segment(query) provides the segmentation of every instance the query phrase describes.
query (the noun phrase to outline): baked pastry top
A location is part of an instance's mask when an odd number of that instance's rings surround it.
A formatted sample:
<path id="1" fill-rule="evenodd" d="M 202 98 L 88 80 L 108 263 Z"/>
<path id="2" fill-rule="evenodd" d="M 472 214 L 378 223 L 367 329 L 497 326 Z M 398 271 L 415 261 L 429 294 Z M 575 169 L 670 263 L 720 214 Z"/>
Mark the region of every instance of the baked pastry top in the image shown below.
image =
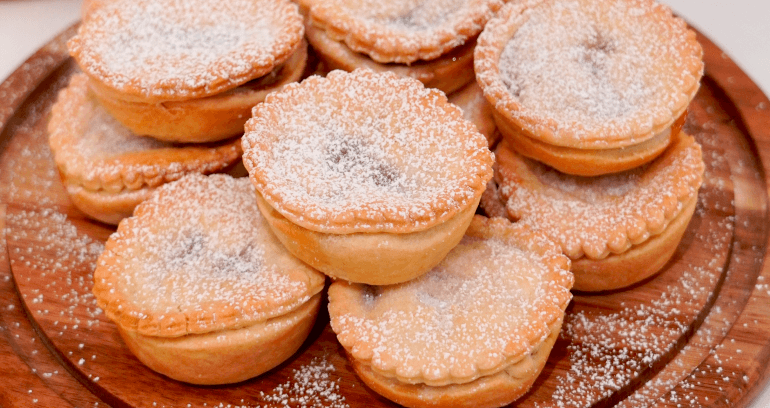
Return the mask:
<path id="1" fill-rule="evenodd" d="M 506 205 L 508 215 L 519 222 L 538 228 L 556 242 L 567 256 L 574 260 L 584 256 L 591 259 L 603 259 L 613 253 L 618 254 L 661 233 L 668 224 L 696 200 L 703 178 L 704 164 L 700 145 L 690 136 L 680 133 L 664 153 L 653 161 L 638 168 L 619 173 L 593 177 L 583 177 L 564 174 L 542 164 L 516 154 L 504 140 L 496 151 L 498 163 L 496 177 L 500 187 L 499 191 Z"/>
<path id="2" fill-rule="evenodd" d="M 459 106 L 463 112 L 464 117 L 476 125 L 478 130 L 486 137 L 490 149 L 493 149 L 496 144 L 500 139 L 500 135 L 495 124 L 493 116 L 493 108 L 484 97 L 481 89 L 475 81 L 473 81 L 462 88 L 451 94 L 447 95 L 449 102 Z"/>
<path id="3" fill-rule="evenodd" d="M 94 273 L 94 293 L 99 305 L 122 329 L 149 336 L 174 337 L 190 334 L 240 328 L 286 314 L 299 307 L 324 288 L 325 277 L 290 255 L 272 233 L 258 211 L 252 185 L 247 178 L 235 179 L 225 175 L 189 175 L 175 182 L 161 186 L 151 198 L 138 206 L 133 217 L 124 219 L 107 242 Z"/>
<path id="4" fill-rule="evenodd" d="M 334 71 L 325 78 L 311 77 L 300 84 L 291 84 L 267 97 L 265 102 L 255 107 L 243 138 L 244 163 L 255 186 L 266 202 L 293 223 L 314 231 L 336 233 L 371 232 L 416 232 L 440 224 L 477 202 L 492 174 L 493 156 L 487 147 L 487 141 L 472 124 L 463 118 L 460 109 L 449 103 L 443 93 L 425 87 L 415 79 L 401 78 L 391 73 L 379 74 L 366 70 L 357 70 L 352 73 Z"/>
<path id="5" fill-rule="evenodd" d="M 409 64 L 418 60 L 430 60 L 436 58 L 479 34 L 486 23 L 503 4 L 503 0 L 434 0 L 428 1 L 406 0 L 383 1 L 367 0 L 302 0 L 303 5 L 310 10 L 311 23 L 321 28 L 333 39 L 343 42 L 354 51 L 366 54 L 376 61 L 382 63 L 396 62 Z"/>
<path id="6" fill-rule="evenodd" d="M 407 384 L 425 384 L 431 386 L 467 383 L 481 377 L 499 372 L 532 352 L 552 331 L 551 324 L 561 324 L 564 309 L 571 298 L 572 275 L 569 271 L 569 261 L 551 241 L 528 227 L 511 223 L 506 220 L 475 216 L 464 238 L 439 265 L 423 276 L 403 284 L 384 286 L 371 286 L 336 280 L 329 289 L 329 310 L 332 328 L 347 351 L 357 362 L 369 365 L 374 372 Z"/>
<path id="7" fill-rule="evenodd" d="M 270 72 L 285 61 L 299 48 L 303 38 L 304 28 L 297 6 L 286 0 L 236 0 L 223 2 L 215 0 L 126 0 L 106 4 L 94 10 L 79 28 L 78 34 L 68 42 L 69 51 L 82 69 L 93 79 L 105 86 L 126 95 L 144 99 L 179 100 L 203 97 L 226 91 Z"/>
<path id="8" fill-rule="evenodd" d="M 698 89 L 703 70 L 702 49 L 692 32 L 681 19 L 673 17 L 669 8 L 652 0 L 529 0 L 509 4 L 488 24 L 479 38 L 475 54 L 475 67 L 478 80 L 486 96 L 501 115 L 515 123 L 532 137 L 552 145 L 591 149 L 608 149 L 634 145 L 653 138 L 671 126 L 684 112 Z"/>
<path id="9" fill-rule="evenodd" d="M 79 185 L 90 191 L 104 191 L 110 193 L 156 187 L 164 183 L 178 179 L 190 172 L 206 174 L 223 170 L 237 162 L 241 154 L 239 139 L 213 144 L 196 145 L 174 144 L 135 134 L 120 124 L 102 108 L 88 92 L 88 77 L 83 74 L 74 74 L 67 87 L 60 92 L 56 103 L 53 107 L 49 124 L 49 141 L 57 166 L 68 184 Z"/>

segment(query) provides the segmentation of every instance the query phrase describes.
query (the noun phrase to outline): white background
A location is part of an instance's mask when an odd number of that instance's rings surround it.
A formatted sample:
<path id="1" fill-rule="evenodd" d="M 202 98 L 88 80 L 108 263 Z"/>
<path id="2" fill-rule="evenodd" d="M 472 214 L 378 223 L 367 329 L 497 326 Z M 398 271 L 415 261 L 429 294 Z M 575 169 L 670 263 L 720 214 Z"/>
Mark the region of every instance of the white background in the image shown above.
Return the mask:
<path id="1" fill-rule="evenodd" d="M 770 94 L 770 0 L 662 0 L 673 8 L 675 12 L 711 39 L 735 61 L 759 86 L 766 94 Z M 0 0 L 0 79 L 4 79 L 36 50 L 61 31 L 78 20 L 81 0 Z M 770 389 L 769 385 L 749 408 L 770 408 Z"/>

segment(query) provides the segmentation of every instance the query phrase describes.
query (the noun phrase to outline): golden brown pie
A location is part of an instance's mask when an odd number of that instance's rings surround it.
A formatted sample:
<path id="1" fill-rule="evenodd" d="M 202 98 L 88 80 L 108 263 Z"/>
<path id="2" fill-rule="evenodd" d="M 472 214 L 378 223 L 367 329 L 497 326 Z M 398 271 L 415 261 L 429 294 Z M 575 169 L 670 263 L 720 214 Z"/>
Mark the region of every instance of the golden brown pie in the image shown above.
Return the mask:
<path id="1" fill-rule="evenodd" d="M 240 134 L 252 106 L 262 101 L 266 94 L 300 78 L 305 66 L 306 46 L 303 40 L 303 22 L 296 6 L 287 0 L 236 0 L 224 2 L 212 0 L 138 0 L 109 2 L 94 9 L 68 44 L 70 52 L 79 65 L 92 80 L 91 86 L 96 96 L 113 116 L 135 133 L 177 142 L 203 142 L 221 140 Z"/>
<path id="2" fill-rule="evenodd" d="M 688 104 L 698 90 L 703 70 L 702 49 L 691 31 L 681 19 L 673 17 L 669 8 L 649 0 L 534 0 L 510 3 L 484 28 L 475 51 L 475 67 L 477 78 L 487 98 L 495 108 L 495 119 L 502 134 L 518 152 L 567 173 L 588 176 L 623 171 L 648 162 L 665 150 L 681 129 Z"/>
<path id="3" fill-rule="evenodd" d="M 434 87 L 449 93 L 473 80 L 473 50 L 475 39 L 485 24 L 504 3 L 500 0 L 433 0 L 429 1 L 399 0 L 386 2 L 369 0 L 308 0 L 300 2 L 306 10 L 306 29 L 309 42 L 330 68 L 351 71 L 357 68 L 368 68 L 379 72 L 390 71 L 419 80 L 429 87 Z"/>
<path id="4" fill-rule="evenodd" d="M 509 216 L 514 220 L 540 229 L 560 246 L 562 250 L 572 261 L 572 270 L 575 275 L 574 289 L 585 291 L 600 291 L 622 288 L 643 280 L 657 272 L 665 265 L 674 253 L 696 208 L 699 189 L 703 180 L 704 166 L 700 145 L 690 136 L 680 133 L 662 155 L 645 165 L 625 172 L 593 177 L 567 175 L 547 166 L 516 154 L 505 139 L 496 150 L 497 166 L 496 179 Z"/>
<path id="5" fill-rule="evenodd" d="M 132 213 L 135 206 L 149 197 L 153 190 L 160 185 L 180 178 L 186 174 L 195 173 L 206 174 L 225 171 L 234 167 L 239 161 L 241 153 L 239 139 L 204 145 L 179 145 L 137 135 L 120 124 L 102 108 L 88 90 L 88 78 L 83 74 L 75 74 L 67 87 L 61 91 L 53 108 L 48 126 L 49 134 L 49 143 L 63 182 L 74 205 L 90 217 L 109 224 L 115 224 Z"/>
<path id="6" fill-rule="evenodd" d="M 494 148 L 501 138 L 494 121 L 493 115 L 494 109 L 484 97 L 482 90 L 474 80 L 462 88 L 448 95 L 447 95 L 449 102 L 454 104 L 461 108 L 465 118 L 475 124 L 478 129 L 487 139 L 490 149 Z"/>
<path id="7" fill-rule="evenodd" d="M 461 238 L 475 210 L 486 183 L 491 178 L 493 157 L 483 136 L 440 91 L 425 88 L 420 82 L 390 73 L 380 74 L 367 70 L 357 70 L 352 73 L 334 71 L 325 78 L 311 77 L 299 84 L 292 84 L 273 94 L 254 109 L 254 117 L 247 122 L 243 140 L 244 164 L 258 192 L 260 209 L 280 239 L 294 255 L 332 277 L 373 284 L 397 283 L 414 278 L 434 267 Z"/>
<path id="8" fill-rule="evenodd" d="M 272 233 L 257 209 L 252 185 L 247 178 L 236 179 L 226 175 L 191 175 L 160 187 L 152 197 L 138 206 L 134 216 L 124 220 L 107 242 L 94 273 L 94 294 L 99 305 L 116 325 L 127 346 L 148 367 L 176 380 L 198 384 L 219 384 L 239 382 L 267 371 L 291 356 L 304 341 L 315 321 L 325 277 L 290 255 Z"/>
<path id="9" fill-rule="evenodd" d="M 332 328 L 346 351 L 356 373 L 369 387 L 387 398 L 407 407 L 497 407 L 509 404 L 527 391 L 542 369 L 559 332 L 565 309 L 571 298 L 572 275 L 569 271 L 569 261 L 554 243 L 528 227 L 501 219 L 489 219 L 476 215 L 465 236 L 440 264 L 421 277 L 399 285 L 377 286 L 336 281 L 329 288 L 329 311 Z"/>

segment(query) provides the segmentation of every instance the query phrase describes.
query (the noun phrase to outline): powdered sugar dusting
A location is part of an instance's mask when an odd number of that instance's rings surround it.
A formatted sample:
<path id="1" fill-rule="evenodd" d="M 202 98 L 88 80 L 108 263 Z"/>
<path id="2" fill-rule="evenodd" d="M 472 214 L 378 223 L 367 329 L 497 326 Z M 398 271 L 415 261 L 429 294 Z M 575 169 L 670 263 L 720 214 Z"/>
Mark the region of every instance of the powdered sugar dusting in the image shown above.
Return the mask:
<path id="1" fill-rule="evenodd" d="M 127 153 L 173 146 L 171 144 L 148 137 L 138 136 L 122 125 L 115 119 L 88 94 L 87 85 L 87 77 L 83 74 L 74 74 L 67 89 L 60 93 L 57 102 L 58 106 L 53 108 L 55 118 L 49 129 L 52 138 L 64 138 L 78 136 L 73 143 L 62 142 L 87 159 L 93 160 L 110 158 Z M 77 133 L 77 135 L 71 135 L 67 133 Z M 69 151 L 69 147 L 63 146 Z"/>
<path id="2" fill-rule="evenodd" d="M 301 225 L 308 220 L 317 221 L 321 229 L 341 220 L 349 224 L 360 221 L 355 227 L 364 230 L 388 228 L 392 222 L 428 223 L 467 206 L 481 194 L 485 182 L 491 175 L 491 156 L 483 136 L 437 91 L 425 89 L 417 80 L 399 79 L 394 75 L 357 71 L 352 74 L 334 72 L 327 79 L 313 78 L 297 86 L 289 86 L 256 108 L 243 139 L 244 161 L 258 190 L 281 213 Z"/>
<path id="3" fill-rule="evenodd" d="M 222 308 L 229 308 L 247 320 L 282 314 L 305 301 L 322 287 L 323 280 L 318 273 L 285 255 L 285 251 L 269 231 L 257 208 L 252 186 L 247 179 L 235 179 L 221 174 L 207 177 L 196 175 L 165 185 L 149 200 L 137 207 L 134 217 L 123 222 L 107 244 L 106 257 L 102 257 L 96 272 L 96 292 L 101 302 L 106 302 L 112 292 L 119 292 L 129 303 L 123 308 L 143 320 L 150 313 L 213 313 L 212 324 L 217 321 L 216 312 L 223 313 Z M 308 279 L 307 275 L 315 275 L 316 279 Z"/>
<path id="4" fill-rule="evenodd" d="M 96 159 L 112 157 L 126 153 L 169 147 L 170 144 L 148 137 L 135 135 L 126 128 L 122 126 L 102 108 L 98 108 L 75 147 L 86 157 Z"/>
<path id="5" fill-rule="evenodd" d="M 387 2 L 373 1 L 365 1 L 361 10 L 365 12 L 361 17 L 378 24 L 382 24 L 392 29 L 410 32 L 417 30 L 427 30 L 441 25 L 447 21 L 452 19 L 464 9 L 461 8 L 470 2 L 466 0 L 436 0 L 428 2 L 413 0 Z"/>
<path id="6" fill-rule="evenodd" d="M 548 277 L 551 272 L 540 256 L 497 239 L 481 239 L 466 236 L 437 267 L 415 280 L 399 285 L 380 287 L 360 286 L 357 299 L 337 298 L 330 292 L 332 326 L 341 342 L 359 360 L 369 360 L 375 371 L 388 373 L 414 382 L 425 382 L 430 385 L 445 385 L 452 377 L 463 382 L 498 371 L 511 362 L 509 358 L 519 356 L 550 333 L 548 315 L 543 303 L 558 309 L 558 298 Z M 353 302 L 349 306 L 333 302 Z"/>
<path id="7" fill-rule="evenodd" d="M 353 50 L 367 54 L 377 62 L 411 63 L 420 60 L 432 60 L 463 44 L 483 30 L 484 25 L 503 4 L 501 0 L 433 0 L 429 1 L 407 0 L 398 0 L 385 2 L 373 0 L 326 0 L 312 4 L 311 15 L 335 40 L 343 41 Z"/>
<path id="8" fill-rule="evenodd" d="M 115 120 L 95 99 L 88 91 L 88 77 L 82 73 L 73 75 L 67 88 L 62 91 L 52 109 L 51 118 L 48 123 L 49 141 L 58 168 L 69 186 L 75 185 L 83 187 L 90 191 L 106 190 L 111 193 L 157 186 L 161 183 L 177 179 L 188 173 L 198 172 L 205 174 L 222 170 L 239 159 L 238 141 L 226 141 L 216 144 L 174 144 L 135 134 Z"/>
<path id="9" fill-rule="evenodd" d="M 662 125 L 671 122 L 682 113 L 697 89 L 697 82 L 701 74 L 700 49 L 683 22 L 672 17 L 668 8 L 652 1 L 574 0 L 541 1 L 512 16 L 513 26 L 518 27 L 499 55 L 499 74 L 505 97 L 520 107 L 509 111 L 513 117 L 521 118 L 527 126 L 544 126 L 554 133 L 547 137 L 557 144 L 577 147 L 584 140 L 613 139 L 646 136 L 645 132 L 659 132 Z M 479 68 L 490 63 L 481 61 L 476 70 L 490 76 L 492 70 Z"/>
<path id="10" fill-rule="evenodd" d="M 20 290 L 24 295 L 29 309 L 39 321 L 55 322 L 48 335 L 77 337 L 89 335 L 90 328 L 100 323 L 102 311 L 98 306 L 90 290 L 92 283 L 92 274 L 98 257 L 105 247 L 101 242 L 79 231 L 66 215 L 50 209 L 12 211 L 7 214 L 7 227 L 6 232 L 9 244 L 10 262 Z M 60 310 L 59 314 L 49 314 L 49 310 Z M 22 246 L 33 241 L 36 247 Z"/>
<path id="11" fill-rule="evenodd" d="M 649 236 L 660 233 L 670 220 L 682 211 L 685 203 L 695 197 L 702 181 L 703 165 L 700 148 L 694 143 L 670 149 L 667 153 L 649 164 L 621 173 L 588 178 L 563 174 L 544 165 L 509 152 L 505 152 L 516 165 L 511 168 L 511 172 L 521 171 L 531 174 L 532 180 L 518 183 L 515 177 L 503 182 L 500 191 L 503 197 L 507 199 L 507 209 L 512 217 L 543 231 L 561 246 L 563 251 L 574 260 L 584 256 L 594 259 L 600 259 L 612 252 L 619 253 L 628 249 L 628 242 L 635 244 L 645 241 Z"/>
<path id="12" fill-rule="evenodd" d="M 284 48 L 294 49 L 302 35 L 302 26 L 296 24 L 299 18 L 297 12 L 282 1 L 239 0 L 224 2 L 209 0 L 165 0 L 161 1 L 124 1 L 108 4 L 92 13 L 70 43 L 71 52 L 84 70 L 115 89 L 124 90 L 135 87 L 145 96 L 181 97 L 191 94 L 202 94 L 234 86 L 267 73 L 289 55 Z"/>
<path id="13" fill-rule="evenodd" d="M 339 394 L 339 377 L 335 380 L 333 376 L 336 370 L 333 364 L 322 358 L 316 357 L 308 364 L 302 366 L 298 369 L 293 370 L 292 378 L 274 388 L 270 394 L 260 393 L 260 397 L 266 402 L 288 407 L 317 408 L 349 408 L 350 406 L 345 402 L 346 398 Z"/>

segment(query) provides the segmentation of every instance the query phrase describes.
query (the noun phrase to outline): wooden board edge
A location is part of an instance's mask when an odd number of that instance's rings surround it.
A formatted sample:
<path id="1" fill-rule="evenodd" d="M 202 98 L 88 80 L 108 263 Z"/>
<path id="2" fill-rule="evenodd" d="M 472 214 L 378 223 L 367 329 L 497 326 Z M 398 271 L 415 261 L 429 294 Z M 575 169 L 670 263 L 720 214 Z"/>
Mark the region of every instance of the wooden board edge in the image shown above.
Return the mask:
<path id="1" fill-rule="evenodd" d="M 2 152 L 7 137 L 6 130 L 12 117 L 35 89 L 59 67 L 70 58 L 66 45 L 67 40 L 74 35 L 80 23 L 76 23 L 65 30 L 48 42 L 31 56 L 0 84 L 0 94 L 6 95 L 0 101 L 0 152 Z"/>
<path id="2" fill-rule="evenodd" d="M 33 329 L 28 314 L 23 310 L 24 304 L 18 296 L 18 291 L 10 287 L 15 285 L 12 280 L 11 266 L 5 236 L 7 206 L 0 202 L 0 276 L 3 280 L 0 284 L 0 298 L 11 297 L 11 303 L 4 303 L 0 306 L 4 309 L 0 316 L 0 366 L 5 367 L 0 372 L 0 406 L 38 406 L 74 407 L 79 405 L 63 395 L 64 387 L 71 396 L 75 396 L 80 402 L 94 400 L 94 396 L 85 390 L 76 379 L 65 372 L 46 378 L 43 367 L 61 366 L 59 362 L 46 346 L 32 357 L 24 353 L 20 343 L 23 339 L 39 344 L 44 344 L 41 335 Z M 16 320 L 15 327 L 11 328 L 12 320 Z"/>
<path id="3" fill-rule="evenodd" d="M 731 352 L 743 354 L 744 358 L 754 363 L 735 381 L 734 393 L 727 406 L 739 408 L 748 407 L 770 381 L 770 324 L 759 332 L 747 329 L 759 321 L 770 322 L 770 253 L 765 251 L 757 281 L 743 310 L 712 355 L 698 366 L 688 377 L 686 381 L 692 384 L 700 383 L 697 373 L 703 373 L 719 365 L 718 355 L 719 351 Z M 706 60 L 717 57 L 722 60 L 721 64 L 706 65 L 707 74 L 723 91 L 731 104 L 736 107 L 742 123 L 735 124 L 749 137 L 748 141 L 759 160 L 760 177 L 765 182 L 765 192 L 764 203 L 769 202 L 768 195 L 770 188 L 770 175 L 767 171 L 770 165 L 770 100 L 742 69 L 717 46 L 705 36 L 698 34 L 698 40 L 703 46 Z M 681 382 L 672 392 L 687 393 Z M 764 243 L 766 248 L 770 248 L 770 234 L 765 234 Z M 770 209 L 766 204 L 762 210 L 765 214 L 765 220 L 770 214 Z"/>

